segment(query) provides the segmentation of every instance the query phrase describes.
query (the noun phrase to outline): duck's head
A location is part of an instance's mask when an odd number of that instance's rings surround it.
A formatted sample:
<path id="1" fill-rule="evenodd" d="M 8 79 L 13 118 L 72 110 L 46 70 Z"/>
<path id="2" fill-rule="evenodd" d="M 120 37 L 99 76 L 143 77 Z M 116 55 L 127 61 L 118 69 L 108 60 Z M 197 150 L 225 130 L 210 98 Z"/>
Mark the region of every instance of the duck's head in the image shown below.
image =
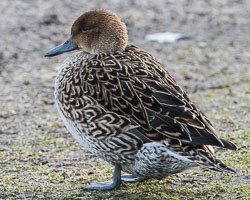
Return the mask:
<path id="1" fill-rule="evenodd" d="M 106 10 L 96 10 L 87 12 L 80 16 L 73 24 L 71 30 L 71 35 L 67 41 L 60 45 L 48 51 L 44 56 L 55 56 L 60 54 L 78 49 L 84 52 L 92 54 L 109 53 L 113 53 L 117 51 L 122 51 L 126 48 L 128 39 L 126 27 L 125 25 L 116 14 Z"/>

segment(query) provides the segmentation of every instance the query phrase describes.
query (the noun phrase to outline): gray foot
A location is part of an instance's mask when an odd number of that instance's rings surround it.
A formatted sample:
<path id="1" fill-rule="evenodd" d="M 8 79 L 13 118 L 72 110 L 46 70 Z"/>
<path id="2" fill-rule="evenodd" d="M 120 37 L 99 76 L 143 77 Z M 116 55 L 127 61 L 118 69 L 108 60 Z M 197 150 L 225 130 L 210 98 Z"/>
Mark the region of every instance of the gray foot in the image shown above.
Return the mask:
<path id="1" fill-rule="evenodd" d="M 114 180 L 108 180 L 110 181 L 100 182 L 93 182 L 89 185 L 83 188 L 85 190 L 111 190 L 119 187 L 121 185 L 114 182 L 112 181 Z"/>
<path id="2" fill-rule="evenodd" d="M 140 182 L 145 180 L 147 178 L 140 177 L 130 174 L 126 174 L 121 176 L 123 182 L 128 182 L 129 183 L 136 182 Z"/>
<path id="3" fill-rule="evenodd" d="M 113 179 L 105 182 L 94 182 L 90 184 L 90 185 L 83 188 L 85 190 L 111 190 L 117 188 L 119 188 L 121 183 L 121 169 L 120 165 L 115 165 L 115 171 L 114 169 Z"/>

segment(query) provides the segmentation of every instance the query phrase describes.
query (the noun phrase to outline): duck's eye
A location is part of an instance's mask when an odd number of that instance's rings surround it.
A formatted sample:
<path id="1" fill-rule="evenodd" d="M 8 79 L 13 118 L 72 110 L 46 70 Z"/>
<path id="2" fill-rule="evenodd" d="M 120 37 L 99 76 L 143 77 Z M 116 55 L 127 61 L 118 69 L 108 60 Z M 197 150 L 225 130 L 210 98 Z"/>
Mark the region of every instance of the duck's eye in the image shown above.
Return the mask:
<path id="1" fill-rule="evenodd" d="M 81 30 L 82 32 L 85 31 L 89 30 L 89 27 L 83 27 Z"/>

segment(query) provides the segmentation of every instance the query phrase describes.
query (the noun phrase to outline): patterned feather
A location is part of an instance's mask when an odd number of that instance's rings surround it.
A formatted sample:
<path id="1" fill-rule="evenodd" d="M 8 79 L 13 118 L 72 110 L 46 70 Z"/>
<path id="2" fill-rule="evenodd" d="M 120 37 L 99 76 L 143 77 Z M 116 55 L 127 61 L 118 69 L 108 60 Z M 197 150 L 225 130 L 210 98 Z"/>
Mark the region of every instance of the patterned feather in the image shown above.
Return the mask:
<path id="1" fill-rule="evenodd" d="M 94 137 L 101 140 L 109 136 L 106 132 L 112 133 L 112 131 L 102 131 L 105 129 L 117 127 L 115 132 L 116 142 L 112 141 L 114 145 L 112 151 L 117 147 L 116 151 L 121 153 L 132 151 L 131 155 L 142 147 L 142 144 L 153 141 L 165 145 L 170 149 L 200 165 L 220 171 L 226 170 L 233 171 L 220 161 L 215 156 L 209 145 L 217 146 L 235 150 L 236 146 L 230 142 L 218 138 L 215 133 L 211 123 L 207 118 L 190 100 L 184 91 L 180 89 L 174 80 L 159 62 L 150 54 L 134 46 L 127 46 L 125 51 L 111 54 L 99 54 L 83 59 L 76 58 L 81 61 L 79 63 L 73 62 L 74 68 L 68 63 L 64 65 L 67 66 L 58 78 L 56 94 L 60 103 L 59 107 L 68 119 L 79 123 L 88 124 L 81 119 L 95 121 L 89 117 L 85 117 L 81 116 L 88 111 L 88 104 L 96 104 L 98 108 L 95 114 L 99 121 L 101 115 L 105 115 L 105 123 L 98 127 L 99 134 L 95 133 Z M 84 97 L 88 97 L 93 103 L 88 103 Z M 124 134 L 128 134 L 128 139 L 126 140 Z M 123 134 L 123 137 L 119 137 L 119 134 Z M 124 147 L 129 144 L 130 148 Z"/>

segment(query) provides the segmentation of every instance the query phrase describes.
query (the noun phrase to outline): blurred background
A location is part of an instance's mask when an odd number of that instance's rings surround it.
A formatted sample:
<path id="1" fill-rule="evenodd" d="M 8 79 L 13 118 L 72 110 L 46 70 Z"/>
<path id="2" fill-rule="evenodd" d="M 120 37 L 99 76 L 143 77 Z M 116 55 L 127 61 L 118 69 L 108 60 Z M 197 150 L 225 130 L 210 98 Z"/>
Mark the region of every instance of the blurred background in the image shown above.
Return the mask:
<path id="1" fill-rule="evenodd" d="M 244 0 L 197 1 L 193 0 L 157 0 L 153 1 L 145 0 L 104 0 L 100 1 L 94 0 L 52 0 L 48 1 L 36 0 L 0 0 L 0 198 L 49 198 L 73 199 L 81 197 L 85 199 L 185 199 L 247 199 L 250 188 L 249 179 L 250 105 L 250 1 Z M 55 78 L 59 66 L 70 53 L 51 58 L 44 58 L 45 52 L 68 39 L 73 21 L 82 14 L 87 11 L 101 8 L 111 10 L 117 14 L 127 26 L 129 38 L 129 42 L 151 53 L 163 64 L 189 96 L 212 121 L 219 135 L 234 142 L 240 147 L 237 152 L 233 152 L 217 149 L 218 156 L 239 173 L 234 175 L 220 174 L 208 172 L 203 173 L 196 169 L 160 181 L 154 180 L 138 184 L 130 184 L 118 192 L 98 193 L 93 192 L 84 193 L 79 188 L 93 180 L 105 180 L 112 176 L 112 166 L 96 158 L 80 147 L 66 130 L 55 109 L 53 92 Z M 173 37 L 178 36 L 174 41 L 161 41 L 153 34 L 171 32 Z"/>

